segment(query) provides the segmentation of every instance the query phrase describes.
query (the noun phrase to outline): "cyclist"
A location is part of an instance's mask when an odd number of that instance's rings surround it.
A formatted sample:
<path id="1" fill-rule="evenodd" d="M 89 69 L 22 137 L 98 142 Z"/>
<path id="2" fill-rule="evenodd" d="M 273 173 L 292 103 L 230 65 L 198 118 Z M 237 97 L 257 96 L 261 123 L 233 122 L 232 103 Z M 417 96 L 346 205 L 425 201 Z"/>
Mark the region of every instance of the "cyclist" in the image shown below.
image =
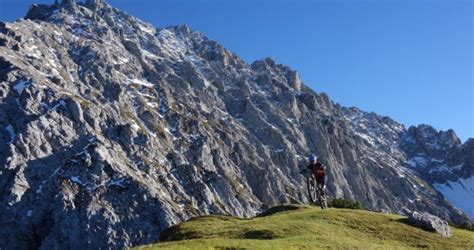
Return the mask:
<path id="1" fill-rule="evenodd" d="M 325 168 L 323 164 L 321 163 L 321 159 L 317 159 L 319 158 L 314 155 L 310 155 L 309 160 L 310 164 L 307 167 L 316 179 L 317 186 L 321 191 L 322 189 L 322 193 L 324 196 L 325 185 L 325 181 L 326 177 L 325 172 Z"/>

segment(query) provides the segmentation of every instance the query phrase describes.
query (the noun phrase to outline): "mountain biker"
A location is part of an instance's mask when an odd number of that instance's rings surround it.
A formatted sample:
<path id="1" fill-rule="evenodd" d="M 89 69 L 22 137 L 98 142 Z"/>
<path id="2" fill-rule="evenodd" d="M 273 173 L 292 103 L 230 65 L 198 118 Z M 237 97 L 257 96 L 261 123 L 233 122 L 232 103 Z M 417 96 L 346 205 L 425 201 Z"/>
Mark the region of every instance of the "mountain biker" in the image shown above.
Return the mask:
<path id="1" fill-rule="evenodd" d="M 325 168 L 323 164 L 321 163 L 321 159 L 317 159 L 319 158 L 314 155 L 310 155 L 309 160 L 310 163 L 307 167 L 310 171 L 313 176 L 316 179 L 317 187 L 321 189 L 324 196 L 325 185 L 325 181 L 326 177 L 325 172 Z"/>

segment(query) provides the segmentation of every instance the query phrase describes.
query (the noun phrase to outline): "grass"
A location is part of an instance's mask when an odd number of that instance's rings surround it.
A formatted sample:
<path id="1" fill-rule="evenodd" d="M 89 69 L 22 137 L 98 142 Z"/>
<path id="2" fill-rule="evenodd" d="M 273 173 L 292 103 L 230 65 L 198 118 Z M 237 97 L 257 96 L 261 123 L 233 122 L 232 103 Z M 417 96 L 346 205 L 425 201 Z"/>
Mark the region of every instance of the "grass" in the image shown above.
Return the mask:
<path id="1" fill-rule="evenodd" d="M 329 209 L 323 210 L 313 207 L 292 205 L 274 208 L 267 213 L 250 219 L 243 219 L 227 216 L 206 216 L 193 218 L 186 222 L 170 228 L 162 234 L 161 243 L 140 247 L 140 249 L 288 249 L 339 248 L 383 249 L 404 248 L 469 249 L 474 249 L 474 232 L 451 227 L 453 235 L 451 238 L 445 238 L 438 234 L 425 231 L 411 226 L 405 223 L 406 218 L 401 216 L 371 212 L 363 210 L 341 209 Z"/>

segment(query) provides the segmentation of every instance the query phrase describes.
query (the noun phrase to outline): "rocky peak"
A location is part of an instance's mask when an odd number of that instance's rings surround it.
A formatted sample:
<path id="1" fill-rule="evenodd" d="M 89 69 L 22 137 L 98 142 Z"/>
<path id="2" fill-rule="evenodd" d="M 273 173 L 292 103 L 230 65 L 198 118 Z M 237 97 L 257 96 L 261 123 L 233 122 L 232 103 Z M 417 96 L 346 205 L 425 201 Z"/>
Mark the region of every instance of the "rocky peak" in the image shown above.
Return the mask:
<path id="1" fill-rule="evenodd" d="M 301 91 L 302 81 L 298 72 L 296 71 L 290 71 L 286 74 L 288 82 L 292 88 L 293 87 L 297 92 Z"/>
<path id="2" fill-rule="evenodd" d="M 87 7 L 93 10 L 99 10 L 104 7 L 108 5 L 105 0 L 89 0 L 77 2 L 77 0 L 61 0 L 60 8 L 61 7 L 62 7 L 70 11 L 76 11 L 79 4 Z M 57 1 L 54 3 L 57 4 Z"/>
<path id="3" fill-rule="evenodd" d="M 85 5 L 86 6 L 93 10 L 98 10 L 102 8 L 108 4 L 104 1 L 106 0 L 86 0 Z"/>
<path id="4" fill-rule="evenodd" d="M 68 16 L 72 16 L 83 17 L 87 16 L 94 17 L 87 10 L 95 12 L 100 12 L 104 19 L 108 18 L 104 15 L 110 14 L 114 15 L 116 14 L 112 7 L 103 0 L 88 0 L 84 2 L 79 2 L 75 0 L 61 0 L 61 2 L 56 0 L 53 4 L 33 4 L 28 11 L 24 19 L 48 21 L 61 20 Z M 93 21 L 93 18 L 90 19 Z"/>
<path id="5" fill-rule="evenodd" d="M 60 6 L 68 10 L 73 11 L 77 9 L 77 5 L 76 0 L 61 0 L 61 2 Z"/>
<path id="6" fill-rule="evenodd" d="M 439 150 L 440 147 L 447 148 L 459 145 L 461 142 L 460 140 L 452 129 L 445 131 L 439 131 L 431 126 L 426 124 L 422 124 L 418 126 L 411 126 L 408 130 L 408 134 L 416 140 L 423 145 L 424 150 L 431 152 Z"/>
<path id="7" fill-rule="evenodd" d="M 409 128 L 409 132 L 413 134 L 413 135 L 421 140 L 432 140 L 437 137 L 438 131 L 430 125 L 422 124 L 417 126 L 412 126 Z"/>
<path id="8" fill-rule="evenodd" d="M 192 32 L 191 28 L 186 24 L 179 24 L 181 25 L 173 26 L 172 29 L 179 33 L 180 33 L 184 35 L 190 36 Z"/>
<path id="9" fill-rule="evenodd" d="M 466 169 L 471 169 L 473 164 L 469 162 L 466 158 L 470 153 L 463 149 L 467 147 L 468 143 L 462 144 L 460 140 L 452 129 L 445 131 L 439 131 L 429 125 L 423 124 L 418 126 L 411 126 L 403 137 L 401 143 L 401 147 L 407 154 L 410 166 L 423 174 L 428 181 L 435 183 L 443 183 L 449 180 L 453 181 L 458 179 L 461 176 L 466 176 L 466 173 L 471 173 Z"/>
<path id="10" fill-rule="evenodd" d="M 440 131 L 439 140 L 440 144 L 447 145 L 460 145 L 461 143 L 461 142 L 460 138 L 456 135 L 455 131 L 451 129 L 450 129 L 446 131 Z"/>
<path id="11" fill-rule="evenodd" d="M 56 3 L 52 5 L 42 4 L 33 4 L 29 9 L 25 17 L 25 19 L 36 20 L 45 20 L 52 15 L 54 11 L 59 9 L 59 5 L 56 1 Z"/>
<path id="12" fill-rule="evenodd" d="M 269 57 L 263 58 L 265 59 L 255 61 L 251 64 L 251 68 L 259 74 L 263 75 L 274 76 L 283 75 L 285 80 L 279 79 L 274 79 L 279 82 L 283 82 L 289 87 L 299 92 L 302 88 L 303 84 L 300 77 L 299 73 L 295 70 L 294 70 L 287 66 L 275 63 L 273 59 Z"/>
<path id="13" fill-rule="evenodd" d="M 272 58 L 268 57 L 265 58 L 260 60 L 258 60 L 254 61 L 251 65 L 252 69 L 256 70 L 257 71 L 262 71 L 269 70 L 275 67 L 276 65 L 276 64 Z"/>

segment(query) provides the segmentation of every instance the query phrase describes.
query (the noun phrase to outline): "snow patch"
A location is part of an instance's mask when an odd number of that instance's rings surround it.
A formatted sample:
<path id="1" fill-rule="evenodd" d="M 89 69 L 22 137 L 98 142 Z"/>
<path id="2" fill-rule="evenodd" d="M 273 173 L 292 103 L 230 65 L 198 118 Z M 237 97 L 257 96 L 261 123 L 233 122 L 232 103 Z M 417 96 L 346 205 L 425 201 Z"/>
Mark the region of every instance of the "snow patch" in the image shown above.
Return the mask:
<path id="1" fill-rule="evenodd" d="M 136 130 L 134 131 L 139 131 L 140 130 L 140 126 L 136 123 L 132 123 L 131 128 L 132 126 L 132 129 Z"/>
<path id="2" fill-rule="evenodd" d="M 356 135 L 357 135 L 367 142 L 372 146 L 376 145 L 375 144 L 374 139 L 369 136 L 365 134 L 357 132 L 356 131 Z"/>
<path id="3" fill-rule="evenodd" d="M 20 95 L 21 95 L 21 94 L 24 90 L 24 89 L 28 87 L 30 83 L 28 82 L 30 81 L 25 80 L 21 80 L 13 87 L 16 92 Z"/>
<path id="4" fill-rule="evenodd" d="M 199 140 L 201 137 L 202 136 L 198 133 L 194 133 L 190 135 L 191 139 L 195 141 L 195 140 Z"/>
<path id="5" fill-rule="evenodd" d="M 25 49 L 26 55 L 33 58 L 40 59 L 42 57 L 42 53 L 39 51 L 37 46 L 36 45 L 32 45 L 30 46 L 29 46 Z"/>
<path id="6" fill-rule="evenodd" d="M 434 172 L 447 172 L 451 173 L 452 171 L 452 169 L 448 167 L 446 166 L 448 165 L 444 165 L 440 166 L 436 168 L 431 169 L 428 173 L 430 174 Z"/>
<path id="7" fill-rule="evenodd" d="M 139 23 L 139 28 L 142 32 L 147 33 L 151 35 L 154 35 L 155 33 L 155 28 L 150 26 L 148 26 L 145 24 Z"/>
<path id="8" fill-rule="evenodd" d="M 455 206 L 463 210 L 472 218 L 474 218 L 474 176 L 469 177 L 471 178 L 465 179 L 460 179 L 456 181 L 449 181 L 443 184 L 437 183 L 433 185 L 435 189 L 442 193 L 444 197 L 448 200 Z"/>
<path id="9" fill-rule="evenodd" d="M 172 135 L 172 134 L 169 128 L 167 127 L 162 127 L 165 132 Z"/>
<path id="10" fill-rule="evenodd" d="M 442 163 L 444 162 L 444 160 L 434 159 L 436 158 L 431 158 L 432 163 L 433 162 Z"/>
<path id="11" fill-rule="evenodd" d="M 10 141 L 6 143 L 8 144 L 12 144 L 14 141 L 16 137 L 16 134 L 14 130 L 12 125 L 11 124 L 7 126 L 6 129 L 8 132 L 10 136 Z"/>
<path id="12" fill-rule="evenodd" d="M 162 115 L 166 114 L 169 110 L 167 106 L 163 104 L 161 105 L 160 106 L 160 114 Z"/>
<path id="13" fill-rule="evenodd" d="M 458 165 L 452 167 L 453 170 L 461 170 L 463 168 L 464 164 L 465 163 L 462 163 Z"/>
<path id="14" fill-rule="evenodd" d="M 114 180 L 110 181 L 107 185 L 108 187 L 113 186 L 125 187 L 125 178 L 121 177 L 123 178 L 121 178 Z"/>
<path id="15" fill-rule="evenodd" d="M 129 59 L 127 58 L 121 57 L 117 57 L 117 60 L 113 60 L 113 62 L 112 60 L 113 64 L 117 65 L 121 65 L 125 64 L 129 62 Z"/>
<path id="16" fill-rule="evenodd" d="M 78 36 L 87 36 L 89 33 L 85 31 L 81 28 L 74 28 L 72 31 L 72 33 Z"/>
<path id="17" fill-rule="evenodd" d="M 70 180 L 74 183 L 76 183 L 82 185 L 82 183 L 79 178 L 80 177 L 75 176 L 71 176 L 73 177 L 70 177 Z"/>
<path id="18" fill-rule="evenodd" d="M 141 51 L 142 55 L 148 58 L 157 59 L 159 59 L 162 58 L 152 53 L 147 50 L 143 49 L 139 50 Z"/>
<path id="19" fill-rule="evenodd" d="M 66 104 L 64 100 L 61 99 L 56 105 L 51 108 L 51 110 L 56 111 L 58 107 L 59 108 L 61 106 L 65 108 L 66 108 Z"/>
<path id="20" fill-rule="evenodd" d="M 152 108 L 158 108 L 159 105 L 157 103 L 151 102 L 147 102 L 146 105 Z"/>
<path id="21" fill-rule="evenodd" d="M 428 165 L 428 162 L 426 158 L 418 156 L 412 157 L 414 158 L 409 159 L 408 164 L 411 165 L 412 168 L 425 167 Z"/>
<path id="22" fill-rule="evenodd" d="M 154 85 L 146 80 L 142 79 L 128 79 L 126 84 L 128 85 L 132 84 L 137 85 L 148 87 L 153 87 Z"/>
<path id="23" fill-rule="evenodd" d="M 75 72 L 72 70 L 67 70 L 68 75 L 71 82 L 72 83 L 76 82 L 75 81 L 74 78 L 71 73 L 71 72 Z"/>

